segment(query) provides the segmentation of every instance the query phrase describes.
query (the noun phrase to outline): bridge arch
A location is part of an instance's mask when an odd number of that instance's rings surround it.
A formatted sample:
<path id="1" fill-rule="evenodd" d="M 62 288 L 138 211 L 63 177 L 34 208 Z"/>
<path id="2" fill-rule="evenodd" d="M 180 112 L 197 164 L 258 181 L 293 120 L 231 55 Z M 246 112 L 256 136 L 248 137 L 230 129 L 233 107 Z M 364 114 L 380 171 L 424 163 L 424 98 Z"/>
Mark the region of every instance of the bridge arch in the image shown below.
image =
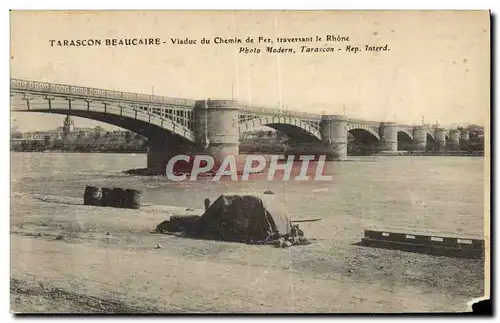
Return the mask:
<path id="1" fill-rule="evenodd" d="M 75 116 L 94 120 L 114 125 L 148 137 L 162 132 L 180 137 L 190 142 L 195 142 L 194 134 L 190 129 L 167 118 L 164 118 L 159 115 L 135 108 L 127 104 L 121 104 L 117 102 L 110 102 L 106 103 L 98 101 L 93 102 L 89 101 L 75 99 L 70 102 L 63 98 L 53 98 L 49 104 L 48 100 L 40 97 L 36 97 L 30 100 L 29 107 L 25 102 L 16 102 L 13 106 L 13 111 L 27 112 L 50 113 Z"/>
<path id="2" fill-rule="evenodd" d="M 377 139 L 375 141 L 379 141 L 380 137 L 379 132 L 374 129 L 374 128 L 367 125 L 359 124 L 348 124 L 347 127 L 347 132 L 349 132 L 353 135 L 359 140 L 364 139 L 366 139 L 370 141 L 374 141 L 373 139 Z"/>
<path id="3" fill-rule="evenodd" d="M 409 131 L 398 131 L 397 134 L 397 139 L 399 144 L 409 144 L 413 142 L 413 137 Z"/>
<path id="4" fill-rule="evenodd" d="M 284 133 L 291 138 L 303 139 L 309 137 L 320 140 L 321 136 L 318 123 L 305 121 L 293 117 L 283 116 L 263 116 L 245 120 L 239 123 L 239 132 L 241 133 L 264 126 L 269 127 Z"/>
<path id="5" fill-rule="evenodd" d="M 414 145 L 412 131 L 411 133 L 408 129 L 400 128 L 399 127 L 397 134 L 398 150 L 402 151 L 411 150 L 413 149 Z"/>
<path id="6" fill-rule="evenodd" d="M 380 139 L 371 132 L 364 129 L 357 128 L 353 128 L 355 129 L 348 130 L 348 134 L 350 134 L 359 141 L 365 143 L 371 143 L 378 142 Z"/>
<path id="7" fill-rule="evenodd" d="M 400 138 L 404 140 L 410 139 L 408 140 L 413 140 L 413 134 L 409 129 L 403 128 L 399 128 L 398 131 L 398 141 L 399 139 Z"/>
<path id="8" fill-rule="evenodd" d="M 380 141 L 378 134 L 368 128 L 362 127 L 348 127 L 347 136 L 348 146 L 347 148 L 348 154 L 355 155 L 370 155 L 376 151 Z"/>

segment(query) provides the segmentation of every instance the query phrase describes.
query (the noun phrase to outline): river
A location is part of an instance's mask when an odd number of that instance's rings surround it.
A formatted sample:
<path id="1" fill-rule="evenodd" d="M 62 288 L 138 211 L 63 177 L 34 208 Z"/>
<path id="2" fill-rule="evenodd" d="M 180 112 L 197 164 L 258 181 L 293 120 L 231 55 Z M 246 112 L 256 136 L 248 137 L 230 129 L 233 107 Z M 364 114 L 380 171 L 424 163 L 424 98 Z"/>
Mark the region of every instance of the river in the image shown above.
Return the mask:
<path id="1" fill-rule="evenodd" d="M 144 167 L 146 163 L 146 154 L 54 153 L 12 153 L 11 154 L 11 192 L 19 194 L 37 194 L 73 197 L 82 197 L 86 185 L 143 189 L 143 203 L 203 208 L 203 198 L 213 199 L 223 192 L 263 191 L 272 190 L 284 201 L 292 218 L 321 217 L 339 225 L 355 222 L 355 227 L 380 226 L 403 227 L 479 235 L 483 235 L 484 183 L 484 159 L 476 157 L 437 157 L 433 156 L 405 157 L 352 157 L 352 161 L 328 164 L 334 177 L 331 181 L 272 181 L 262 180 L 243 182 L 200 180 L 193 182 L 172 182 L 161 176 L 150 177 L 125 175 L 124 170 Z"/>

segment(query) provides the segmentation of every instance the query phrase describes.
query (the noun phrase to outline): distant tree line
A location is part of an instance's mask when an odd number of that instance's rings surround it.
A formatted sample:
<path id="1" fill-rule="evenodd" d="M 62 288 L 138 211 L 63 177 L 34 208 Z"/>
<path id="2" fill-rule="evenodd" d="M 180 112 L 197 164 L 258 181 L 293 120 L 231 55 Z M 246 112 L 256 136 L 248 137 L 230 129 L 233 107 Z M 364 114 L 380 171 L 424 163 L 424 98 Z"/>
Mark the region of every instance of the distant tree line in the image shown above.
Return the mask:
<path id="1" fill-rule="evenodd" d="M 148 143 L 148 139 L 140 135 L 130 132 L 126 132 L 124 136 L 117 136 L 112 132 L 107 132 L 97 131 L 89 137 L 89 134 L 81 131 L 75 134 L 66 135 L 61 138 L 53 138 L 49 135 L 45 135 L 42 140 L 23 140 L 22 133 L 15 131 L 11 133 L 11 150 L 16 151 L 64 151 L 87 152 L 137 152 L 135 153 L 147 152 Z M 284 153 L 286 145 L 293 145 L 294 141 L 282 133 L 276 131 L 257 130 L 244 133 L 240 139 L 240 153 Z M 470 128 L 469 141 L 461 143 L 461 150 L 468 151 L 484 151 L 484 132 L 483 128 L 479 126 L 474 128 Z M 348 138 L 348 150 L 349 154 L 370 154 L 377 151 L 377 143 L 368 144 L 359 141 L 349 133 Z"/>
<path id="2" fill-rule="evenodd" d="M 111 132 L 107 132 L 103 134 L 96 132 L 91 136 L 87 133 L 81 131 L 76 134 L 58 136 L 44 135 L 42 139 L 23 139 L 22 134 L 11 135 L 11 150 L 16 151 L 54 151 L 77 152 L 147 152 L 148 141 L 145 137 L 130 132 L 126 132 L 124 137 L 115 135 Z"/>
<path id="3" fill-rule="evenodd" d="M 242 153 L 261 153 L 265 154 L 280 153 L 284 152 L 284 148 L 289 138 L 282 133 L 275 131 L 257 130 L 245 132 L 240 138 L 240 142 L 239 151 Z"/>

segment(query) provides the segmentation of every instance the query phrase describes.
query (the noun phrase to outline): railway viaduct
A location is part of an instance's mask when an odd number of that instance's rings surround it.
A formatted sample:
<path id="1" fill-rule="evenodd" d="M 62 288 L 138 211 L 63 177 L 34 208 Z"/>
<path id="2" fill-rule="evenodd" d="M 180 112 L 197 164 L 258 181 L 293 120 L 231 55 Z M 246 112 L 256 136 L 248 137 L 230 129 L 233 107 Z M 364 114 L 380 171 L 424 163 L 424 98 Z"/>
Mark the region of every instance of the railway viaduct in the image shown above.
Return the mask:
<path id="1" fill-rule="evenodd" d="M 469 133 L 445 128 L 408 125 L 385 121 L 369 121 L 350 118 L 339 115 L 327 115 L 288 111 L 272 108 L 245 105 L 231 100 L 193 100 L 68 85 L 17 79 L 11 79 L 11 111 L 51 113 L 81 117 L 108 123 L 148 137 L 149 145 L 147 160 L 148 168 L 154 172 L 164 172 L 167 161 L 174 155 L 181 153 L 201 153 L 208 154 L 219 160 L 228 155 L 238 155 L 240 133 L 263 126 L 268 126 L 286 134 L 292 144 L 291 153 L 325 155 L 334 160 L 346 159 L 348 133 L 354 135 L 359 141 L 375 146 L 377 150 L 389 153 L 398 152 L 398 143 L 404 142 L 410 145 L 416 150 L 424 150 L 430 141 L 438 150 L 449 149 L 458 149 L 460 142 L 469 140 Z"/>

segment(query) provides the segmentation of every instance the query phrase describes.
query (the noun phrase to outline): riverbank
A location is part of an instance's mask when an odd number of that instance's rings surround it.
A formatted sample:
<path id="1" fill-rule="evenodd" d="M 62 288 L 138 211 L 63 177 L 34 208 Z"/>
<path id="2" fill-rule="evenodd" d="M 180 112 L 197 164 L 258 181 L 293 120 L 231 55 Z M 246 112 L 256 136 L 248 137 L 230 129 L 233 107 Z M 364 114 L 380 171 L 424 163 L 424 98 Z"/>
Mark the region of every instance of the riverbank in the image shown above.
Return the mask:
<path id="1" fill-rule="evenodd" d="M 11 152 L 20 153 L 76 153 L 82 154 L 86 153 L 90 153 L 95 154 L 95 153 L 110 154 L 145 154 L 148 152 L 145 150 L 11 150 Z"/>
<path id="2" fill-rule="evenodd" d="M 92 312 L 221 312 L 225 313 L 252 312 L 268 313 L 407 312 L 464 311 L 468 300 L 483 295 L 483 260 L 449 258 L 356 246 L 364 231 L 354 223 L 343 222 L 341 226 L 331 224 L 336 218 L 326 218 L 322 221 L 301 226 L 308 237 L 318 238 L 316 243 L 284 249 L 235 243 L 189 239 L 168 235 L 150 233 L 157 224 L 175 214 L 196 214 L 202 210 L 149 204 L 138 210 L 119 209 L 84 206 L 79 198 L 46 197 L 24 194 L 14 194 L 11 198 L 11 309 L 20 312 Z M 330 232 L 323 232 L 327 228 L 337 228 Z"/>
<path id="3" fill-rule="evenodd" d="M 449 157 L 453 156 L 460 157 L 460 156 L 465 157 L 484 157 L 484 151 L 444 151 L 440 152 L 418 151 L 399 151 L 393 152 L 385 151 L 374 154 L 374 156 L 444 156 Z"/>
<path id="4" fill-rule="evenodd" d="M 399 151 L 393 152 L 385 151 L 367 155 L 359 154 L 348 154 L 349 157 L 358 156 L 455 156 L 478 157 L 484 157 L 484 151 L 452 151 L 434 152 L 412 151 Z M 93 153 L 114 154 L 118 153 L 123 154 L 147 154 L 147 150 L 69 150 L 11 150 L 11 152 L 22 153 Z M 250 150 L 243 150 L 238 153 L 245 155 L 259 155 L 263 154 L 268 155 L 282 155 L 287 154 L 283 151 L 279 150 L 269 150 L 267 149 L 260 151 L 254 149 Z"/>

